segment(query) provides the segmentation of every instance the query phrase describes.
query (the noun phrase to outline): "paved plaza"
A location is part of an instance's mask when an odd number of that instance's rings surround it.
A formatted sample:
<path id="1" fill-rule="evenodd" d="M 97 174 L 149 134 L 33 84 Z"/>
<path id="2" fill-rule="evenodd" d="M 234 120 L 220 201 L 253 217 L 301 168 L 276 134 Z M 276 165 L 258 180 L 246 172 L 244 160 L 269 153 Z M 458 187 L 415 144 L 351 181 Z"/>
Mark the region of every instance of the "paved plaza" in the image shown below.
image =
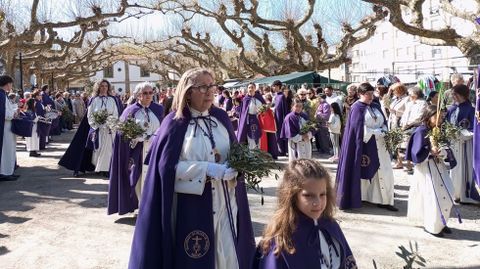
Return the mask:
<path id="1" fill-rule="evenodd" d="M 49 268 L 126 268 L 128 261 L 135 220 L 133 214 L 121 216 L 115 215 L 107 216 L 106 211 L 108 181 L 94 174 L 88 174 L 86 178 L 74 178 L 68 170 L 58 167 L 57 163 L 75 132 L 71 132 L 55 139 L 40 158 L 30 158 L 24 148 L 24 141 L 20 140 L 17 147 L 18 164 L 22 167 L 16 172 L 22 176 L 17 182 L 0 182 L 0 269 L 19 268 L 26 269 Z M 421 227 L 414 227 L 406 219 L 408 192 L 408 182 L 404 172 L 395 169 L 395 205 L 401 210 L 393 213 L 365 203 L 362 209 L 345 212 L 337 211 L 336 215 L 357 260 L 359 268 L 374 268 L 373 259 L 378 268 L 402 268 L 405 262 L 395 254 L 401 244 L 408 248 L 409 240 L 418 242 L 420 254 L 427 260 L 427 268 L 480 268 L 480 206 L 460 205 L 463 221 L 461 225 L 453 216 L 448 222 L 454 233 L 443 238 L 437 238 L 425 233 Z M 278 181 L 269 178 L 263 181 L 265 205 L 261 205 L 261 196 L 251 192 L 249 198 L 255 232 L 258 241 L 264 225 L 269 219 L 274 210 L 276 201 L 275 194 Z M 336 165 L 328 162 L 325 158 L 319 158 L 323 163 L 335 173 Z"/>

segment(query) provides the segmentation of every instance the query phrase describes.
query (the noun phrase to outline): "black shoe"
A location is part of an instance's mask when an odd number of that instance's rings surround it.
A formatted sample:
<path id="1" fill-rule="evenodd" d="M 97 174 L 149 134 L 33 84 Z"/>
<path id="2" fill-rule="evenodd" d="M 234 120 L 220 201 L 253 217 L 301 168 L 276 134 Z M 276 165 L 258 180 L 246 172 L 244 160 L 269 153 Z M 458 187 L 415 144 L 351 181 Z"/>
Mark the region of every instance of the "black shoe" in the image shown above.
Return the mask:
<path id="1" fill-rule="evenodd" d="M 19 178 L 18 177 L 12 176 L 0 176 L 0 181 L 15 181 Z"/>
<path id="2" fill-rule="evenodd" d="M 443 229 L 441 232 L 437 233 L 438 234 L 428 232 L 425 228 L 424 231 L 434 236 L 439 238 L 443 238 L 444 236 L 444 234 Z"/>
<path id="3" fill-rule="evenodd" d="M 395 212 L 399 211 L 399 209 L 391 205 L 384 205 L 380 204 L 378 205 L 377 206 L 377 207 L 391 211 Z"/>
<path id="4" fill-rule="evenodd" d="M 11 176 L 10 174 L 11 177 L 18 178 L 21 176 L 19 175 L 12 174 Z"/>
<path id="5" fill-rule="evenodd" d="M 443 233 L 447 234 L 451 234 L 452 232 L 452 230 L 447 226 L 445 226 L 442 230 Z"/>
<path id="6" fill-rule="evenodd" d="M 109 172 L 102 172 L 102 176 L 108 179 L 109 177 Z"/>
<path id="7" fill-rule="evenodd" d="M 74 171 L 73 173 L 73 177 L 79 177 L 79 175 L 78 171 Z"/>
<path id="8" fill-rule="evenodd" d="M 38 157 L 42 155 L 36 152 L 37 151 L 33 151 L 31 152 L 30 152 L 29 156 L 32 157 Z"/>

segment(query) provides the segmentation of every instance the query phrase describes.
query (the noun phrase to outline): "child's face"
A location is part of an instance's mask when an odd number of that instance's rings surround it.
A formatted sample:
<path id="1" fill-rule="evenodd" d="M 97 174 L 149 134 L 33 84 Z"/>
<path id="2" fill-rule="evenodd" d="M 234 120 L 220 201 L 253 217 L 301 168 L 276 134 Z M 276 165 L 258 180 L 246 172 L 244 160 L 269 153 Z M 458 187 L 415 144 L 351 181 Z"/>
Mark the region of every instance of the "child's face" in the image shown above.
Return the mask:
<path id="1" fill-rule="evenodd" d="M 307 179 L 304 184 L 302 190 L 297 194 L 296 201 L 297 208 L 305 215 L 311 218 L 311 219 L 318 220 L 321 216 L 326 206 L 327 202 L 327 188 L 325 179 L 320 180 L 316 179 Z"/>
<path id="2" fill-rule="evenodd" d="M 303 104 L 299 103 L 296 103 L 293 107 L 293 111 L 296 113 L 301 113 L 303 109 Z"/>

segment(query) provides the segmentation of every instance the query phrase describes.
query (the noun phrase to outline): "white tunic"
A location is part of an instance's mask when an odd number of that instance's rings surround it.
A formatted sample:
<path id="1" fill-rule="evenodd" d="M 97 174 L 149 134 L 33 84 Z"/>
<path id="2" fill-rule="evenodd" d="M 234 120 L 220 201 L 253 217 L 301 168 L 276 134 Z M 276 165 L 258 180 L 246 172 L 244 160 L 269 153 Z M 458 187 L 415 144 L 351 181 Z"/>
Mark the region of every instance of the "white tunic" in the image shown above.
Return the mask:
<path id="1" fill-rule="evenodd" d="M 5 105 L 5 118 L 3 140 L 3 145 L 1 154 L 0 175 L 13 175 L 16 161 L 16 135 L 12 133 L 11 129 L 12 125 L 12 120 L 18 108 L 18 106 L 10 101 L 6 96 Z"/>
<path id="2" fill-rule="evenodd" d="M 406 95 L 404 96 L 398 97 L 394 97 L 389 107 L 390 115 L 389 114 L 388 124 L 389 129 L 393 129 L 399 127 L 399 122 L 403 115 L 406 108 L 406 105 L 409 100 L 409 99 Z"/>
<path id="3" fill-rule="evenodd" d="M 259 109 L 262 105 L 261 101 L 254 97 L 252 97 L 248 107 L 248 114 L 253 115 L 258 115 L 258 111 Z M 247 136 L 247 138 L 248 144 L 250 149 L 254 149 L 258 148 L 258 146 L 257 142 L 253 139 L 252 139 Z M 247 120 L 248 122 L 248 117 Z"/>
<path id="4" fill-rule="evenodd" d="M 456 141 L 451 141 L 451 148 L 454 154 L 457 164 L 454 168 L 450 170 L 450 174 L 453 184 L 455 192 L 454 195 L 455 199 L 459 199 L 463 203 L 479 203 L 479 202 L 468 197 L 465 192 L 468 184 L 474 188 L 475 186 L 473 171 L 473 132 L 463 129 L 460 133 L 459 139 Z M 450 123 L 457 125 L 457 120 L 459 111 L 458 107 L 452 114 L 450 118 Z"/>
<path id="5" fill-rule="evenodd" d="M 410 185 L 408 204 L 408 212 L 407 216 L 409 220 L 417 224 L 423 225 L 426 231 L 430 233 L 437 234 L 441 232 L 444 226 L 441 215 L 443 214 L 445 221 L 448 221 L 453 203 L 452 197 L 453 195 L 453 185 L 447 169 L 443 162 L 436 163 L 434 159 L 427 159 L 420 163 L 415 165 L 414 170 L 414 175 L 409 177 Z"/>
<path id="6" fill-rule="evenodd" d="M 289 161 L 291 161 L 302 158 L 311 159 L 312 155 L 312 146 L 310 140 L 312 136 L 311 132 L 308 132 L 308 140 L 306 141 L 303 140 L 303 136 L 299 134 L 292 138 L 288 139 L 288 147 Z M 301 129 L 306 123 L 306 122 L 304 118 L 300 117 L 300 122 L 299 124 Z"/>
<path id="7" fill-rule="evenodd" d="M 26 148 L 28 152 L 34 151 L 38 151 L 39 149 L 39 137 L 37 131 L 37 126 L 38 116 L 37 116 L 34 121 L 34 123 L 32 129 L 32 133 L 31 137 L 27 137 L 25 138 L 26 144 Z"/>
<path id="8" fill-rule="evenodd" d="M 373 135 L 375 137 L 377 148 L 380 166 L 377 172 L 371 180 L 363 179 L 361 181 L 362 201 L 366 201 L 377 204 L 390 205 L 394 205 L 394 180 L 393 171 L 390 160 L 390 156 L 386 148 L 384 139 L 382 134 L 382 130 L 385 130 L 384 119 L 381 112 L 373 108 L 371 114 L 368 110 L 365 114 L 364 135 L 364 143 L 368 142 Z M 372 116 L 373 113 L 376 117 Z"/>
<path id="9" fill-rule="evenodd" d="M 98 135 L 99 143 L 99 148 L 94 151 L 92 157 L 92 162 L 95 166 L 95 172 L 109 171 L 111 159 L 113 144 L 115 133 L 110 130 L 105 124 L 98 126 L 94 121 L 93 116 L 93 112 L 105 109 L 107 110 L 108 114 L 115 118 L 118 118 L 118 111 L 115 99 L 110 96 L 105 97 L 98 97 L 93 100 L 88 109 L 88 122 L 93 129 L 99 129 Z"/>
<path id="10" fill-rule="evenodd" d="M 216 162 L 209 137 L 204 136 L 199 127 L 195 133 L 195 124 L 189 124 L 186 133 L 176 171 L 175 192 L 180 193 L 196 195 L 201 195 L 205 188 L 207 168 L 209 162 Z M 212 196 L 212 206 L 215 237 L 215 263 L 217 269 L 233 269 L 238 268 L 238 264 L 235 247 L 232 236 L 227 212 L 227 208 L 221 181 L 211 180 Z M 230 145 L 228 131 L 215 117 L 211 118 L 217 123 L 217 127 L 212 129 L 216 147 L 221 156 L 220 163 L 224 163 L 228 154 Z M 235 192 L 236 180 L 228 181 L 229 198 L 235 223 L 234 222 L 235 230 L 237 226 L 236 217 L 238 211 L 235 196 Z M 200 115 L 207 115 L 208 111 L 200 113 L 191 109 L 193 118 Z M 176 221 L 176 207 L 174 202 L 173 209 L 173 220 Z M 205 130 L 207 130 L 203 120 L 199 120 L 200 126 Z"/>
<path id="11" fill-rule="evenodd" d="M 148 150 L 150 146 L 150 138 L 160 126 L 160 122 L 156 115 L 150 110 L 147 111 L 143 108 L 136 112 L 134 116 L 137 123 L 145 127 L 146 122 L 146 132 L 143 137 L 135 139 L 139 142 L 143 142 L 142 159 L 142 163 L 144 163 L 144 159 L 147 154 Z M 148 165 L 143 165 L 142 172 L 141 176 L 137 182 L 135 189 L 135 191 L 139 201 L 139 208 L 141 203 L 141 195 L 145 181 L 145 177 L 148 169 Z"/>
<path id="12" fill-rule="evenodd" d="M 334 237 L 331 237 L 332 240 L 335 247 L 339 252 L 339 255 L 337 256 L 334 249 L 328 243 L 323 233 L 319 230 L 319 237 L 320 245 L 324 259 L 325 263 L 320 263 L 320 268 L 323 269 L 333 268 L 335 269 L 340 268 L 341 262 L 340 244 L 339 243 Z M 314 220 L 315 226 L 317 225 L 317 220 Z M 331 257 L 333 259 L 330 259 L 330 255 Z M 326 265 L 331 265 L 332 266 L 328 266 Z"/>

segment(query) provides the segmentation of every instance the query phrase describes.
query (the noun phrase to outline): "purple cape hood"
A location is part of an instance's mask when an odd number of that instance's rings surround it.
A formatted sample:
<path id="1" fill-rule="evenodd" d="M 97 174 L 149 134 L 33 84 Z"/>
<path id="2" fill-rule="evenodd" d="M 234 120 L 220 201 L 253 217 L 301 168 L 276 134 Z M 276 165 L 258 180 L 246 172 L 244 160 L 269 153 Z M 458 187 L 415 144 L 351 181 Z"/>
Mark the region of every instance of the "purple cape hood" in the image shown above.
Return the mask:
<path id="1" fill-rule="evenodd" d="M 109 214 L 119 213 L 120 215 L 132 212 L 138 208 L 138 198 L 135 192 L 135 187 L 142 173 L 143 161 L 143 142 L 139 142 L 133 149 L 130 146 L 130 141 L 124 141 L 122 134 L 117 132 L 113 145 L 112 158 L 110 169 L 110 176 L 108 196 L 108 203 L 107 210 Z M 133 117 L 142 107 L 138 102 L 129 106 L 125 109 L 120 117 L 120 121 L 124 121 L 129 117 Z M 152 111 L 161 123 L 163 116 L 163 106 L 152 102 L 148 108 Z"/>

